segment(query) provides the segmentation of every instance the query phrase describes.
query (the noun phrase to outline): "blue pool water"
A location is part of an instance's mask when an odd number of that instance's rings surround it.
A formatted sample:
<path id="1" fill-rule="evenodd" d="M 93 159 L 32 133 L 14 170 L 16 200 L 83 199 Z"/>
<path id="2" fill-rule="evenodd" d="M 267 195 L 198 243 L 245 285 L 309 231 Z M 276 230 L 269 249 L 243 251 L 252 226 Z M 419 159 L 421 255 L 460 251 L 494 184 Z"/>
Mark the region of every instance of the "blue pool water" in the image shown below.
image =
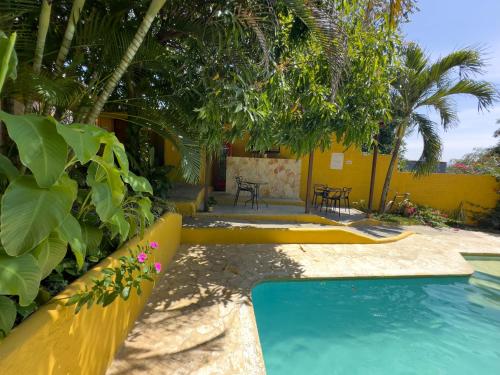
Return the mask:
<path id="1" fill-rule="evenodd" d="M 257 285 L 253 291 L 253 302 L 263 354 L 268 375 L 363 374 L 373 375 L 408 374 L 454 374 L 500 374 L 500 276 L 477 273 L 471 278 L 416 278 L 355 280 L 303 281 L 270 282 Z"/>

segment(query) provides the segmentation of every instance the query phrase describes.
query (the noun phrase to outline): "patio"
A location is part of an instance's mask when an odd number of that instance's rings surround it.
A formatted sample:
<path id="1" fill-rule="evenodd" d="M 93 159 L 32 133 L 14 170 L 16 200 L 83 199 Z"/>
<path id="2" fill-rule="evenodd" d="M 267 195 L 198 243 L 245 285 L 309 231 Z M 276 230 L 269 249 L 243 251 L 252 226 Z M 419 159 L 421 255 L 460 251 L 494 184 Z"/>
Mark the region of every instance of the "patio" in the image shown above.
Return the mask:
<path id="1" fill-rule="evenodd" d="M 267 215 L 304 215 L 304 201 L 300 199 L 275 198 L 265 197 L 261 198 L 261 202 L 258 209 L 256 207 L 252 208 L 251 202 L 244 203 L 249 197 L 245 195 L 241 195 L 238 205 L 234 206 L 234 195 L 223 192 L 212 192 L 211 195 L 216 199 L 217 203 L 210 214 L 215 215 L 252 215 L 256 216 Z M 366 218 L 366 214 L 352 207 L 349 210 L 341 206 L 339 218 L 338 211 L 332 212 L 330 209 L 327 213 L 324 207 L 321 211 L 317 208 L 311 207 L 311 214 L 317 215 L 332 220 L 339 221 L 343 223 L 348 223 L 358 221 Z"/>
<path id="2" fill-rule="evenodd" d="M 252 305 L 251 288 L 261 280 L 295 278 L 331 278 L 466 275 L 473 273 L 473 267 L 460 255 L 467 254 L 481 254 L 500 255 L 500 236 L 480 232 L 445 229 L 438 230 L 427 227 L 411 227 L 417 234 L 396 243 L 375 245 L 183 245 L 161 281 L 157 285 L 145 310 L 109 369 L 107 374 L 213 374 L 265 374 L 264 367 Z"/>

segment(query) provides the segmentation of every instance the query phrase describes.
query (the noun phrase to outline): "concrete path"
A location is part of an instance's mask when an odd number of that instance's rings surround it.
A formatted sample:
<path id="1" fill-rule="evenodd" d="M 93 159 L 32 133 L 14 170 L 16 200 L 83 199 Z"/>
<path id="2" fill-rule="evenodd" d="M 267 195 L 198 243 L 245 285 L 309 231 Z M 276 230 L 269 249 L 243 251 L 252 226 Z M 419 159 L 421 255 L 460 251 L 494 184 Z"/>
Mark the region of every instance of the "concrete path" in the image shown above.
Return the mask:
<path id="1" fill-rule="evenodd" d="M 261 280 L 296 278 L 329 278 L 470 275 L 474 270 L 461 254 L 481 254 L 500 255 L 500 236 L 486 233 L 412 226 L 407 228 L 418 233 L 396 243 L 372 245 L 237 245 L 185 246 L 181 247 L 166 274 L 156 287 L 148 304 L 110 368 L 107 374 L 173 374 L 180 375 L 195 374 L 259 375 L 265 372 L 251 300 L 251 288 Z"/>

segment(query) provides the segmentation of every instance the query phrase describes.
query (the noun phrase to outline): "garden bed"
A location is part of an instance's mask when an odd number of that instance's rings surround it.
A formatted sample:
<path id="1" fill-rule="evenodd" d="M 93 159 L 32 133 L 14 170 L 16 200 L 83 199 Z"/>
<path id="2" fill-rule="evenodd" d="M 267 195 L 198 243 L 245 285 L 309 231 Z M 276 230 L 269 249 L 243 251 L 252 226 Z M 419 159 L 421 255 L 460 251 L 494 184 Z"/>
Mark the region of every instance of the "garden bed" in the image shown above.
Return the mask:
<path id="1" fill-rule="evenodd" d="M 77 280 L 12 331 L 10 335 L 0 343 L 0 367 L 5 374 L 103 374 L 145 305 L 155 284 L 145 281 L 140 296 L 133 292 L 127 302 L 119 298 L 106 307 L 94 306 L 89 309 L 85 307 L 76 316 L 74 306 L 64 306 L 66 298 L 85 288 L 92 286 L 92 280 L 99 276 L 102 269 L 118 265 L 120 256 L 128 255 L 128 250 L 143 242 L 154 241 L 159 242 L 159 248 L 155 250 L 155 260 L 165 265 L 170 262 L 180 244 L 181 215 L 168 213 L 147 230 L 143 239 L 135 238 L 106 258 L 90 271 Z"/>

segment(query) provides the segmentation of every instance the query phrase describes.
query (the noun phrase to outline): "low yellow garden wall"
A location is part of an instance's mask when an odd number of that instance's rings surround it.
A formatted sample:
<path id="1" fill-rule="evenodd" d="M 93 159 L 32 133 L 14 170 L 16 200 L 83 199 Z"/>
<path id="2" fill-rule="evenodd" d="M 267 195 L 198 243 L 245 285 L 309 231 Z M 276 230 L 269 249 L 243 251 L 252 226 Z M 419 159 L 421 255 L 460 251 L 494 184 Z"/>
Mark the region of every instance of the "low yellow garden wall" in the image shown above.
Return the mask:
<path id="1" fill-rule="evenodd" d="M 173 201 L 175 208 L 176 212 L 182 215 L 182 216 L 186 216 L 190 217 L 195 216 L 204 199 L 204 187 L 198 193 L 198 194 L 194 200 L 178 201 Z"/>
<path id="2" fill-rule="evenodd" d="M 94 306 L 90 309 L 83 308 L 78 315 L 74 315 L 74 306 L 66 307 L 60 302 L 48 303 L 15 329 L 11 333 L 4 341 L 0 342 L 0 374 L 5 375 L 51 375 L 55 374 L 88 375 L 98 375 L 104 373 L 148 300 L 154 285 L 153 283 L 144 281 L 142 296 L 132 293 L 128 301 L 118 299 L 106 307 Z M 154 252 L 156 261 L 161 262 L 164 270 L 174 255 L 180 242 L 182 220 L 180 215 L 168 213 L 148 229 L 142 242 L 157 241 L 160 246 Z M 101 277 L 100 272 L 103 268 L 118 265 L 118 257 L 128 254 L 128 248 L 134 248 L 140 240 L 136 239 L 131 241 L 104 260 L 96 267 L 72 284 L 55 299 L 67 297 L 82 289 L 85 285 L 91 286 L 93 278 Z"/>
<path id="3" fill-rule="evenodd" d="M 364 235 L 337 227 L 321 229 L 315 228 L 259 228 L 234 227 L 230 228 L 182 228 L 181 242 L 187 244 L 377 244 L 394 242 L 406 238 L 414 233 L 410 231 L 406 231 L 394 236 L 381 238 L 376 238 Z"/>

